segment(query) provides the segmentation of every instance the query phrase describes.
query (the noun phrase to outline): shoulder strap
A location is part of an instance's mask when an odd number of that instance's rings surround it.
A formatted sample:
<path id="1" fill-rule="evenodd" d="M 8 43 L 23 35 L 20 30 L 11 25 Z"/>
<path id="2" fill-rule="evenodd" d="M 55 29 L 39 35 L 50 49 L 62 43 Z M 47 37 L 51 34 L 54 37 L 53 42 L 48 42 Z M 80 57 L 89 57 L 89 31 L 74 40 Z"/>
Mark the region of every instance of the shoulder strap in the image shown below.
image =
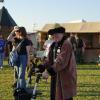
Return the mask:
<path id="1" fill-rule="evenodd" d="M 17 46 L 14 51 L 17 50 L 18 50 L 18 49 L 21 45 L 23 43 L 24 39 L 17 45 Z"/>

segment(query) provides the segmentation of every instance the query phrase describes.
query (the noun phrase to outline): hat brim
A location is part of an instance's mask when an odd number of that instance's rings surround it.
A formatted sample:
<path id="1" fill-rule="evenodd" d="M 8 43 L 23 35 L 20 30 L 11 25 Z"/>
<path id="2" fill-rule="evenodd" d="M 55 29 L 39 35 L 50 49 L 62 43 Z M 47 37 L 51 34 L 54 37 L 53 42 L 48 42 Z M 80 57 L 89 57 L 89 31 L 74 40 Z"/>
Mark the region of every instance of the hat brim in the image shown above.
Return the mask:
<path id="1" fill-rule="evenodd" d="M 61 34 L 65 33 L 65 28 L 61 27 L 57 27 L 59 28 L 51 29 L 49 30 L 48 33 L 50 35 L 61 33 Z"/>
<path id="2" fill-rule="evenodd" d="M 48 32 L 48 35 L 53 35 L 54 33 L 54 29 L 50 29 Z"/>

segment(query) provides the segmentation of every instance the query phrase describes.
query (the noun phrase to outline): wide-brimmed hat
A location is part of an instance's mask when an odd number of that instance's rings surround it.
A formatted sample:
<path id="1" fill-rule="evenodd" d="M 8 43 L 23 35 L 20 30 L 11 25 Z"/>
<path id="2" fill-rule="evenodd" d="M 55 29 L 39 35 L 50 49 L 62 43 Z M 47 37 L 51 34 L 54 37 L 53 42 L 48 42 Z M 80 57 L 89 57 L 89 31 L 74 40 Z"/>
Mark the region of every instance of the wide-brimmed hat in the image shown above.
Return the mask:
<path id="1" fill-rule="evenodd" d="M 65 33 L 65 28 L 63 27 L 56 27 L 58 28 L 51 29 L 48 31 L 48 35 L 51 35 L 61 33 L 61 34 Z"/>

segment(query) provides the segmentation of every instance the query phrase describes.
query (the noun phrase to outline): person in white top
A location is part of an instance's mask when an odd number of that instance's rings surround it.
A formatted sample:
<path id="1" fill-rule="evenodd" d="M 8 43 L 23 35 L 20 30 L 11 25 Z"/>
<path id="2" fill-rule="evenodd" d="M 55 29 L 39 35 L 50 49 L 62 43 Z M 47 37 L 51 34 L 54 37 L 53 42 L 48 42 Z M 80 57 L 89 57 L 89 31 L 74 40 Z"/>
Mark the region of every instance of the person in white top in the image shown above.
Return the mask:
<path id="1" fill-rule="evenodd" d="M 44 55 L 46 57 L 47 57 L 49 52 L 49 49 L 51 45 L 53 42 L 53 37 L 50 35 L 48 35 L 48 40 L 46 40 L 43 46 L 44 50 L 45 48 Z"/>
<path id="2" fill-rule="evenodd" d="M 42 61 L 45 61 L 48 56 L 49 52 L 49 49 L 52 44 L 54 41 L 53 40 L 53 36 L 49 35 L 48 36 L 48 40 L 46 40 L 43 46 L 44 50 L 45 50 L 44 53 L 44 60 Z M 48 72 L 47 71 L 46 69 L 42 74 L 43 75 L 41 76 L 47 80 L 49 76 Z"/>

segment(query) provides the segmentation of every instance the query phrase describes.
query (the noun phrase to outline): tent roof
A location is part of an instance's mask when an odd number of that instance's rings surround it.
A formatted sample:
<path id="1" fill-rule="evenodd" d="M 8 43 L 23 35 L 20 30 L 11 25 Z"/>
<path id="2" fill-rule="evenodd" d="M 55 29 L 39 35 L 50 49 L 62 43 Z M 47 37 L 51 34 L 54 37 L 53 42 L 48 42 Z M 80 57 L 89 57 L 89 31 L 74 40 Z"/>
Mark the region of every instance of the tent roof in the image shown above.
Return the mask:
<path id="1" fill-rule="evenodd" d="M 13 19 L 10 15 L 5 7 L 2 7 L 2 9 L 0 9 L 0 25 L 3 26 L 13 26 L 17 25 Z"/>
<path id="2" fill-rule="evenodd" d="M 67 33 L 96 33 L 100 32 L 100 22 L 81 22 L 79 23 L 61 23 L 60 25 L 64 27 L 65 28 Z M 46 32 L 50 29 L 55 27 L 55 24 L 47 24 L 43 27 L 42 32 Z"/>

